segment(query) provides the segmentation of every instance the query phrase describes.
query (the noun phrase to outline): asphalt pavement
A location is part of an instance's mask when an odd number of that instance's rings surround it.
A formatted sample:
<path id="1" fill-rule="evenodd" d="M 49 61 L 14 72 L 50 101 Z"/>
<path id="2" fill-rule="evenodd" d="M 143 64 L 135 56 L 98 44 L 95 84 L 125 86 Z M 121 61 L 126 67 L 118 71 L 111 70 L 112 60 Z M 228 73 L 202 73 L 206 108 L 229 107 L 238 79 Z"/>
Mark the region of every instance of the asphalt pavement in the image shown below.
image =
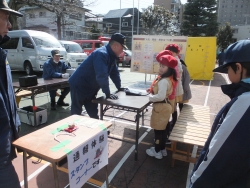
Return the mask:
<path id="1" fill-rule="evenodd" d="M 140 142 L 138 154 L 139 155 L 137 163 L 134 160 L 134 155 L 133 144 L 126 143 L 110 139 L 108 140 L 109 150 L 109 165 L 108 170 L 110 182 L 110 187 L 123 188 L 185 188 L 188 184 L 188 171 L 191 167 L 188 163 L 176 160 L 175 167 L 171 167 L 171 151 L 168 151 L 168 156 L 161 160 L 158 160 L 147 156 L 145 150 L 152 146 L 154 136 L 153 132 L 150 128 L 149 123 L 151 112 L 151 107 L 145 115 L 145 125 L 140 128 Z M 202 80 L 192 80 L 190 84 L 193 96 L 189 103 L 197 105 L 209 106 L 211 123 L 218 112 L 225 103 L 229 101 L 228 97 L 222 94 L 220 89 L 220 85 L 228 83 L 228 78 L 223 74 L 215 73 L 213 80 L 208 81 Z M 70 116 L 70 107 L 58 107 L 56 111 L 50 111 L 50 100 L 49 93 L 43 93 L 35 96 L 36 106 L 47 109 L 48 120 L 45 124 L 35 127 L 22 123 L 21 128 L 20 136 L 25 135 L 51 124 L 66 117 Z M 36 164 L 37 158 L 30 158 L 28 162 L 28 173 L 30 176 L 29 187 L 34 188 L 41 187 L 54 188 L 53 170 L 44 160 Z M 147 84 L 152 82 L 155 76 L 131 72 L 128 67 L 119 67 L 123 87 L 126 87 L 147 82 Z M 131 122 L 127 122 L 120 120 L 112 120 L 112 126 L 109 131 L 113 134 L 131 139 L 135 139 L 135 123 Z M 105 180 L 105 170 L 100 170 L 83 187 L 94 187 L 97 185 L 102 186 Z M 60 187 L 66 187 L 68 183 L 67 165 L 64 165 L 59 171 L 59 183 Z M 18 158 L 13 161 L 15 167 L 17 171 L 22 186 L 23 184 L 22 159 L 22 155 L 18 153 Z M 135 115 L 133 112 L 125 112 L 118 110 L 109 110 L 108 113 L 114 116 L 121 116 L 133 120 Z M 20 108 L 27 106 L 32 105 L 30 98 L 23 98 L 20 103 Z M 18 78 L 26 74 L 23 72 L 12 71 L 13 81 L 18 81 Z M 115 92 L 116 88 L 110 79 L 110 86 L 111 92 Z M 65 98 L 65 102 L 71 103 L 70 94 Z M 105 118 L 105 121 L 111 121 L 111 118 Z M 37 171 L 44 166 L 44 171 Z M 36 75 L 41 78 L 42 74 L 40 73 Z M 100 91 L 98 97 L 104 94 Z M 83 115 L 87 115 L 85 112 Z"/>

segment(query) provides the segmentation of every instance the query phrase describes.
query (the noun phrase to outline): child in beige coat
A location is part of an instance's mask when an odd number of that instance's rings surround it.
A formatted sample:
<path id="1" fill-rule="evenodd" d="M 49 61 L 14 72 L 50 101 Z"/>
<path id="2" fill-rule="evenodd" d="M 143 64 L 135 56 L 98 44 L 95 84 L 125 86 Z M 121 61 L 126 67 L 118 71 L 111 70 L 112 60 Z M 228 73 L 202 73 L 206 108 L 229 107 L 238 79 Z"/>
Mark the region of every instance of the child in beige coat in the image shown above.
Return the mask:
<path id="1" fill-rule="evenodd" d="M 172 107 L 169 101 L 168 96 L 172 93 L 173 89 L 173 85 L 177 82 L 175 67 L 177 66 L 177 60 L 171 55 L 163 55 L 159 54 L 156 58 L 160 65 L 158 77 L 154 81 L 151 86 L 147 91 L 151 93 L 149 100 L 153 102 L 153 106 L 150 124 L 154 130 L 155 136 L 155 146 L 150 148 L 145 151 L 149 156 L 154 157 L 158 159 L 162 159 L 163 157 L 168 155 L 165 149 L 166 133 L 166 127 L 168 123 L 170 116 L 172 112 Z"/>

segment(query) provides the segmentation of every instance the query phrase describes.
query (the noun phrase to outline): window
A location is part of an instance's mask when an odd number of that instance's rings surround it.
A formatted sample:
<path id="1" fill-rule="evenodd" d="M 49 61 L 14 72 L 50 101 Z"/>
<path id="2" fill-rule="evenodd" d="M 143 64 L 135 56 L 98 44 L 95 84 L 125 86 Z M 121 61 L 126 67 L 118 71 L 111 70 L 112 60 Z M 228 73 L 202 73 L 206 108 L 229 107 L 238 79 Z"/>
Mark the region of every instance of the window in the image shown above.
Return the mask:
<path id="1" fill-rule="evenodd" d="M 25 37 L 23 38 L 22 39 L 22 46 L 26 48 L 29 48 L 34 49 L 34 45 L 33 45 L 31 40 L 30 39 L 30 38 Z"/>
<path id="2" fill-rule="evenodd" d="M 4 49 L 17 49 L 19 38 L 11 38 L 10 40 L 0 46 Z"/>
<path id="3" fill-rule="evenodd" d="M 88 43 L 82 43 L 82 49 L 92 49 L 92 44 L 94 43 L 90 42 Z"/>
<path id="4" fill-rule="evenodd" d="M 123 22 L 122 25 L 122 27 L 128 27 L 128 22 Z"/>
<path id="5" fill-rule="evenodd" d="M 106 26 L 107 27 L 112 27 L 112 24 L 111 23 L 107 23 Z"/>
<path id="6" fill-rule="evenodd" d="M 73 36 L 73 31 L 65 31 L 65 35 L 68 36 Z"/>
<path id="7" fill-rule="evenodd" d="M 46 17 L 46 12 L 39 12 L 39 17 Z"/>
<path id="8" fill-rule="evenodd" d="M 102 43 L 95 43 L 95 49 L 98 48 L 102 47 L 103 46 Z"/>
<path id="9" fill-rule="evenodd" d="M 29 16 L 29 18 L 35 18 L 35 14 L 34 13 L 30 13 Z"/>
<path id="10" fill-rule="evenodd" d="M 233 29 L 233 33 L 236 33 L 234 34 L 238 33 L 238 29 Z"/>
<path id="11" fill-rule="evenodd" d="M 73 14 L 69 15 L 69 18 L 77 20 L 80 20 L 81 22 L 82 18 L 82 14 Z"/>

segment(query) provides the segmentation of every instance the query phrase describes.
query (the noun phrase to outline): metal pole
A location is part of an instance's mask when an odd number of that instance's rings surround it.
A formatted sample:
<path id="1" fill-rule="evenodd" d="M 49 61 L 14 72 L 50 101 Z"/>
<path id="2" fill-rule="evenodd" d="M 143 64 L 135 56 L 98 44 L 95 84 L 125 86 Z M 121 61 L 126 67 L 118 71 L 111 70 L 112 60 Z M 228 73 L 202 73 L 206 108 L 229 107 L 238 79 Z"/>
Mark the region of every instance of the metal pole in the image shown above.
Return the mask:
<path id="1" fill-rule="evenodd" d="M 132 20 L 133 18 L 132 25 L 132 38 L 133 40 L 133 36 L 134 22 L 134 0 L 133 1 L 133 13 Z"/>
<path id="2" fill-rule="evenodd" d="M 121 0 L 120 1 L 120 13 L 119 26 L 119 33 L 121 33 Z"/>
<path id="3" fill-rule="evenodd" d="M 23 166 L 24 180 L 24 188 L 28 188 L 27 172 L 27 152 L 25 151 L 23 151 Z"/>
<path id="4" fill-rule="evenodd" d="M 139 35 L 139 20 L 140 22 L 139 14 L 140 16 L 139 11 L 139 0 L 138 1 L 138 15 L 137 28 L 137 35 Z"/>

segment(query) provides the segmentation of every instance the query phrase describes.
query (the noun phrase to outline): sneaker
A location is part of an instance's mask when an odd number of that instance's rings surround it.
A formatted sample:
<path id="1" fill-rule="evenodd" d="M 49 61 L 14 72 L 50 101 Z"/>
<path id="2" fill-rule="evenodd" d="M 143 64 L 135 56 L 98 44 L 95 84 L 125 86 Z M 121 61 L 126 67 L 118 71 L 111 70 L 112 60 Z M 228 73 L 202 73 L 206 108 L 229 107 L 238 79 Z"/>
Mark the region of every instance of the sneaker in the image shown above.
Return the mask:
<path id="1" fill-rule="evenodd" d="M 168 139 L 167 139 L 165 144 L 171 144 L 171 141 Z"/>
<path id="2" fill-rule="evenodd" d="M 156 152 L 154 147 L 150 147 L 152 148 L 146 150 L 146 152 L 149 156 L 154 157 L 157 159 L 162 159 L 163 158 L 162 153 L 161 151 L 157 152 Z"/>
<path id="3" fill-rule="evenodd" d="M 161 150 L 162 156 L 165 156 L 163 157 L 167 156 L 167 151 L 168 150 L 165 149 Z"/>

